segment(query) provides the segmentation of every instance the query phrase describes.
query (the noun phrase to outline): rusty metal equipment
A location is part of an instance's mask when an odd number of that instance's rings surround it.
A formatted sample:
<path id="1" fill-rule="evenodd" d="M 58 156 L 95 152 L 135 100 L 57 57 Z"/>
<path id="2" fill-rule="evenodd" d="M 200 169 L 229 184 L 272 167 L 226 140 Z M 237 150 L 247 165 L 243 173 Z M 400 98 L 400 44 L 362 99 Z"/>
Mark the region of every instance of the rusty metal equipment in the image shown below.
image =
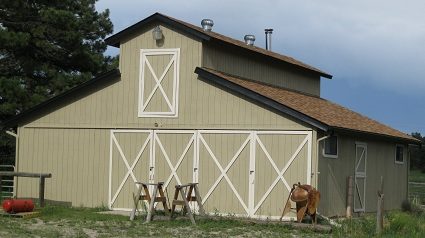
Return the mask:
<path id="1" fill-rule="evenodd" d="M 317 224 L 317 209 L 320 199 L 320 192 L 310 185 L 305 184 L 301 185 L 300 183 L 294 184 L 291 190 L 287 200 L 280 220 L 282 220 L 283 216 L 288 213 L 292 209 L 291 205 L 291 201 L 295 202 L 296 206 L 297 222 L 301 222 L 305 215 L 309 215 L 312 219 L 312 224 Z"/>

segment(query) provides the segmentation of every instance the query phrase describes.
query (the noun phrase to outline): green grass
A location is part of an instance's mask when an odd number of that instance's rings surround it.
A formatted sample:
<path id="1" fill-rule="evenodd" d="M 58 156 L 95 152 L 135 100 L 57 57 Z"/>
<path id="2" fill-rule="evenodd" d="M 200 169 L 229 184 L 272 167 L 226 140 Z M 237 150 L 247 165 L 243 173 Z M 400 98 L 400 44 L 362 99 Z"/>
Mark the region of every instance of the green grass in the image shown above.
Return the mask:
<path id="1" fill-rule="evenodd" d="M 50 206 L 41 210 L 41 216 L 36 218 L 24 219 L 8 217 L 0 217 L 0 237 L 150 237 L 154 236 L 161 237 L 330 237 L 377 237 L 375 233 L 376 217 L 372 215 L 342 221 L 340 227 L 333 227 L 333 232 L 329 234 L 314 233 L 308 230 L 297 230 L 281 223 L 271 222 L 257 222 L 250 220 L 237 219 L 227 216 L 207 218 L 196 217 L 197 225 L 193 227 L 188 219 L 164 220 L 155 220 L 148 224 L 140 217 L 131 222 L 127 216 L 104 214 L 98 214 L 105 208 L 74 208 L 55 206 Z M 408 213 L 397 211 L 390 212 L 385 215 L 384 230 L 381 237 L 422 237 L 425 232 L 425 214 L 417 208 L 413 208 L 413 212 Z"/>
<path id="2" fill-rule="evenodd" d="M 409 175 L 409 182 L 416 182 L 425 183 L 425 173 L 423 173 L 419 170 L 410 170 Z"/>
<path id="3" fill-rule="evenodd" d="M 204 219 L 196 218 L 197 225 L 193 227 L 188 219 L 162 220 L 155 220 L 148 224 L 144 224 L 144 220 L 139 217 L 133 221 L 129 221 L 129 217 L 119 215 L 99 214 L 98 212 L 105 209 L 57 207 L 50 206 L 41 210 L 41 216 L 36 218 L 26 219 L 22 219 L 7 217 L 0 217 L 0 237 L 100 237 L 149 237 L 153 236 L 162 237 L 230 237 L 234 236 L 243 237 L 309 237 L 313 236 L 318 237 L 325 237 L 325 234 L 314 233 L 311 231 L 303 231 L 295 230 L 281 224 L 271 223 L 263 223 L 259 224 L 251 221 L 241 220 L 226 217 L 202 218 Z"/>
<path id="4" fill-rule="evenodd" d="M 384 223 L 384 228 L 383 232 L 380 237 L 424 237 L 425 231 L 425 213 L 416 211 L 416 212 L 409 213 L 397 211 L 390 212 L 385 216 Z M 360 218 L 348 220 L 343 221 L 341 227 L 334 229 L 333 236 L 336 237 L 378 237 L 376 234 L 376 216 L 372 215 L 367 215 L 367 216 Z"/>
<path id="5" fill-rule="evenodd" d="M 425 204 L 425 185 L 421 184 L 409 184 L 409 200 L 412 201 L 417 202 L 420 204 Z M 409 182 L 421 183 L 425 183 L 425 174 L 418 170 L 411 170 L 409 173 Z"/>

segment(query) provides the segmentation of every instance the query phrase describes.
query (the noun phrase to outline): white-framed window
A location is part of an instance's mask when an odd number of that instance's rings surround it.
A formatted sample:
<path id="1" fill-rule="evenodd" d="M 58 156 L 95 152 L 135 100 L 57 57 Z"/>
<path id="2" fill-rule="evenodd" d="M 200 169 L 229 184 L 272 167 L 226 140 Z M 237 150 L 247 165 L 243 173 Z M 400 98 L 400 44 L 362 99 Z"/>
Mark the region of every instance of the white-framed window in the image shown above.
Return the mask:
<path id="1" fill-rule="evenodd" d="M 398 164 L 404 164 L 404 146 L 399 144 L 397 144 L 395 150 L 395 163 Z"/>
<path id="2" fill-rule="evenodd" d="M 338 158 L 338 138 L 336 135 L 332 135 L 324 140 L 324 144 L 322 153 L 324 157 L 331 158 Z"/>
<path id="3" fill-rule="evenodd" d="M 179 68 L 180 54 L 180 48 L 174 49 L 140 49 L 140 56 L 139 90 L 138 113 L 138 117 L 178 117 Z"/>

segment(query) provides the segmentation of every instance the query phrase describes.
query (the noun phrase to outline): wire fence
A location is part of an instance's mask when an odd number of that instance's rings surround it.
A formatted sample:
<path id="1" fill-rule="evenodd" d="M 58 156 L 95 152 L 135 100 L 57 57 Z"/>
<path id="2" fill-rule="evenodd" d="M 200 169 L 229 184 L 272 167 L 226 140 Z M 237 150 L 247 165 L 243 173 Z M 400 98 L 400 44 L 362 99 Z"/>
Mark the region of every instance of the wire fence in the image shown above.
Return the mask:
<path id="1" fill-rule="evenodd" d="M 413 204 L 420 205 L 425 205 L 425 183 L 417 182 L 409 182 L 409 202 L 410 200 Z"/>

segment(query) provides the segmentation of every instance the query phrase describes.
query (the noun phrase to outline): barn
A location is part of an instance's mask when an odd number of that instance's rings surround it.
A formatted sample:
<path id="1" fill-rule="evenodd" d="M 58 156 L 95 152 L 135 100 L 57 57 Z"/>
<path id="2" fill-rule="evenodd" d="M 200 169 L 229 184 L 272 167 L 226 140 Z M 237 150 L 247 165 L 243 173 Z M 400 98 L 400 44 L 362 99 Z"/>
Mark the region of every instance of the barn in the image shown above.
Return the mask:
<path id="1" fill-rule="evenodd" d="M 352 199 L 354 212 L 371 212 L 376 210 L 376 194 L 382 175 L 384 179 L 385 209 L 397 209 L 408 194 L 409 145 L 420 143 L 410 136 L 320 97 L 320 81 L 333 78 L 330 74 L 290 57 L 255 46 L 249 35 L 244 42 L 213 32 L 211 21 L 203 21 L 203 26 L 196 26 L 159 13 L 156 13 L 106 39 L 107 44 L 120 49 L 119 68 L 105 73 L 4 122 L 2 126 L 5 130 L 14 130 L 17 136 L 16 171 L 52 173 L 52 179 L 46 180 L 46 199 L 76 206 L 106 206 L 114 210 L 128 210 L 133 206 L 132 193 L 136 191 L 135 182 L 164 182 L 168 192 L 172 193 L 174 185 L 198 181 L 204 207 L 209 212 L 263 218 L 279 218 L 292 184 L 300 182 L 310 184 L 318 188 L 322 195 L 319 212 L 327 216 L 340 216 L 346 213 L 347 176 L 353 176 L 354 195 Z M 15 184 L 17 197 L 38 197 L 38 181 L 20 177 Z"/>

